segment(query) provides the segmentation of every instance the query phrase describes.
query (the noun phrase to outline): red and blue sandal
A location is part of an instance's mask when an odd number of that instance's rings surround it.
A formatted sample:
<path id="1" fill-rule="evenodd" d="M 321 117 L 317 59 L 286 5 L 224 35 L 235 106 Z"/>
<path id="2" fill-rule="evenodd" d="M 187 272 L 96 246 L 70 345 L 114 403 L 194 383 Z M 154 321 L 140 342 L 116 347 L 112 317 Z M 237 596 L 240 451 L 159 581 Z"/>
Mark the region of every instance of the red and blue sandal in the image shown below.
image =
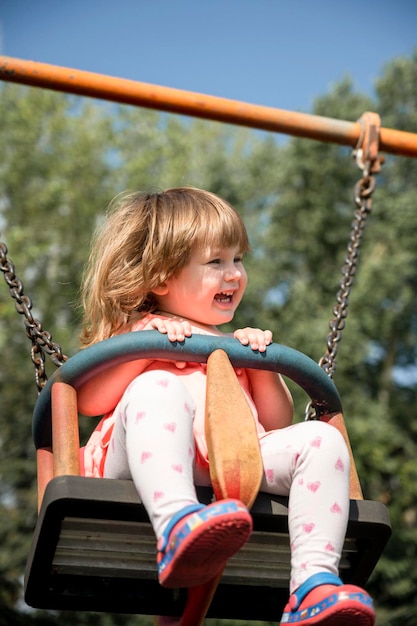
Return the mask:
<path id="1" fill-rule="evenodd" d="M 375 626 L 375 614 L 371 597 L 359 587 L 351 585 L 346 585 L 334 574 L 324 572 L 313 575 L 302 584 L 290 597 L 289 601 L 284 610 L 280 624 L 299 624 L 303 626 Z"/>
<path id="2" fill-rule="evenodd" d="M 241 501 L 233 499 L 226 499 L 211 504 L 207 506 L 198 504 L 186 507 L 173 516 L 158 543 L 157 549 L 158 553 L 157 560 L 159 581 L 162 586 L 170 588 L 178 588 L 195 586 L 203 584 L 214 578 L 230 557 L 234 554 L 246 543 L 252 531 L 252 519 L 248 510 Z"/>

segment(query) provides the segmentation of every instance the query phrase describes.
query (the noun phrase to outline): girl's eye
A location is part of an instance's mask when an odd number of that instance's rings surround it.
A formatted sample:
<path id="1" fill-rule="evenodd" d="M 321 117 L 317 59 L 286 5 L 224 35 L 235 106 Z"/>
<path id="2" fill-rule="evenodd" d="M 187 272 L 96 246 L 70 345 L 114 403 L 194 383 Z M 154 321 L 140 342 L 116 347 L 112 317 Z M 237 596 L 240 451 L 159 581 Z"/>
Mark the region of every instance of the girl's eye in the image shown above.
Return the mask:
<path id="1" fill-rule="evenodd" d="M 243 259 L 243 257 L 239 256 L 240 257 L 235 257 L 234 259 L 234 263 L 242 263 Z"/>
<path id="2" fill-rule="evenodd" d="M 215 259 L 213 259 L 208 262 L 208 264 L 220 264 L 221 260 L 217 258 Z"/>

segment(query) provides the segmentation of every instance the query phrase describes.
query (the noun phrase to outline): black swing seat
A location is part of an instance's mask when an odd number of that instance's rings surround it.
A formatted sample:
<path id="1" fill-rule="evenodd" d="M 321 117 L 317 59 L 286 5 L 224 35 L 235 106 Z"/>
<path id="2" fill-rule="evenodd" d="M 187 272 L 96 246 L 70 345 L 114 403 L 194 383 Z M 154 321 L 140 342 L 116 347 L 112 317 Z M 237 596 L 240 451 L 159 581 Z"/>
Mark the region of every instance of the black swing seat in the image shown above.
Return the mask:
<path id="1" fill-rule="evenodd" d="M 44 493 L 25 574 L 25 599 L 28 605 L 37 608 L 178 616 L 182 614 L 188 591 L 161 588 L 157 579 L 155 538 L 146 513 L 132 481 L 113 480 L 62 475 L 49 480 Z M 301 353 L 277 344 L 269 346 L 266 354 L 255 353 L 235 340 L 217 337 L 195 336 L 174 347 L 165 337 L 153 331 L 144 331 L 108 339 L 73 356 L 52 376 L 38 398 L 33 417 L 33 432 L 36 449 L 52 447 L 51 426 L 51 388 L 55 381 L 67 382 L 77 389 L 95 371 L 135 358 L 160 358 L 202 362 L 217 348 L 225 350 L 234 366 L 267 369 L 279 372 L 297 382 L 310 396 L 318 415 L 341 411 L 340 399 L 333 382 L 316 363 Z M 287 499 L 259 493 L 252 509 L 254 531 L 249 541 L 228 563 L 207 614 L 212 618 L 276 621 L 288 598 L 290 563 Z M 391 527 L 387 509 L 381 502 L 351 499 L 348 527 L 340 567 L 340 576 L 344 581 L 364 586 L 378 561 L 391 534 Z M 197 493 L 201 502 L 208 503 L 214 498 L 211 488 L 200 488 Z"/>
<path id="2" fill-rule="evenodd" d="M 54 479 L 48 484 L 36 528 L 26 574 L 25 600 L 29 605 L 40 608 L 150 614 L 181 615 L 185 604 L 186 590 L 163 589 L 157 582 L 155 538 L 143 506 L 131 481 L 62 476 Z M 286 499 L 261 493 L 253 506 L 254 532 L 248 543 L 229 561 L 207 616 L 214 618 L 276 621 L 287 599 L 290 568 L 290 551 L 288 535 L 288 512 Z M 386 507 L 380 502 L 351 500 L 349 522 L 339 574 L 344 581 L 364 586 L 375 566 L 391 534 L 391 528 Z M 199 500 L 208 504 L 212 498 L 211 488 L 199 488 Z"/>

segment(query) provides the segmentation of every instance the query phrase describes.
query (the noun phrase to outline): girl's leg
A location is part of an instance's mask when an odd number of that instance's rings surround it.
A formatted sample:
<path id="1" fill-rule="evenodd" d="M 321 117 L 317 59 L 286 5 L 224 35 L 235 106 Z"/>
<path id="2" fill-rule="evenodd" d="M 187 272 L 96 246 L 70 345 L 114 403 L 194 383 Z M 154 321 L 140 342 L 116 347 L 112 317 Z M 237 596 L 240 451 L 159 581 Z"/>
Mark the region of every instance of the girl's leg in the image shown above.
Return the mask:
<path id="1" fill-rule="evenodd" d="M 311 421 L 293 425 L 284 429 L 271 432 L 261 439 L 261 450 L 265 471 L 261 490 L 279 495 L 289 495 L 289 513 L 288 517 L 291 548 L 291 573 L 290 590 L 293 591 L 312 575 L 321 572 L 337 573 L 346 531 L 349 509 L 349 473 L 350 465 L 348 452 L 343 438 L 335 428 L 319 421 Z"/>
<path id="2" fill-rule="evenodd" d="M 281 624 L 298 623 L 309 626 L 342 624 L 346 626 L 373 626 L 375 618 L 372 601 L 368 594 L 359 588 L 351 585 L 344 585 L 338 576 L 338 569 L 344 541 L 349 511 L 349 483 L 350 461 L 346 445 L 340 433 L 333 427 L 321 422 L 311 421 L 269 433 L 261 438 L 261 450 L 265 471 L 261 489 L 270 493 L 289 496 L 289 509 L 288 518 L 291 548 L 291 596 L 283 614 Z"/>
<path id="3" fill-rule="evenodd" d="M 156 370 L 142 374 L 131 383 L 118 406 L 115 425 L 105 463 L 104 474 L 107 478 L 132 478 L 148 514 L 158 541 L 158 566 L 160 583 L 168 587 L 185 587 L 201 584 L 214 577 L 224 564 L 246 541 L 251 533 L 252 525 L 251 517 L 245 506 L 237 500 L 226 500 L 206 506 L 198 503 L 194 483 L 193 471 L 195 451 L 193 433 L 194 401 L 179 378 L 171 373 Z"/>
<path id="4" fill-rule="evenodd" d="M 192 429 L 195 408 L 194 401 L 182 383 L 173 374 L 162 371 L 151 371 L 141 375 L 130 384 L 117 408 L 118 413 L 105 464 L 104 475 L 108 478 L 133 479 L 136 487 L 149 516 L 156 535 L 158 539 L 173 515 L 186 506 L 198 503 L 193 480 L 194 444 Z"/>

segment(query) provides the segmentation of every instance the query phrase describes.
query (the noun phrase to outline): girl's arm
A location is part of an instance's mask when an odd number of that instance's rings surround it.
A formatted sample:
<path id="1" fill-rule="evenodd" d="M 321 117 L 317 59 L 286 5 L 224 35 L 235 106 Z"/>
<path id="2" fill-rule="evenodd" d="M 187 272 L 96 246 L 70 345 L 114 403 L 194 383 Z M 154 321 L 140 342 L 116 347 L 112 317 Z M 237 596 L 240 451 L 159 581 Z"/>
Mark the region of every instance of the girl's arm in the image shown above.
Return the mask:
<path id="1" fill-rule="evenodd" d="M 105 414 L 114 409 L 120 400 L 125 390 L 131 381 L 144 371 L 151 361 L 142 359 L 121 364 L 114 368 L 110 368 L 92 378 L 79 389 L 77 394 L 78 402 L 78 408 L 81 414 L 88 416 L 96 416 Z"/>
<path id="2" fill-rule="evenodd" d="M 293 417 L 293 401 L 288 388 L 279 374 L 269 371 L 248 369 L 246 371 L 248 375 L 251 387 L 251 393 L 253 400 L 258 412 L 259 421 L 265 429 L 267 431 L 283 428 L 291 425 Z"/>
<path id="3" fill-rule="evenodd" d="M 78 408 L 83 415 L 90 416 L 102 415 L 114 409 L 117 405 L 130 382 L 144 371 L 153 360 L 141 359 L 121 364 L 114 368 L 110 368 L 92 378 L 78 390 Z M 156 330 L 167 335 L 170 341 L 183 341 L 184 337 L 192 335 L 190 324 L 170 319 L 165 319 L 154 317 L 139 330 Z M 184 365 L 179 362 L 175 364 L 180 368 Z"/>
<path id="4" fill-rule="evenodd" d="M 288 426 L 292 423 L 293 415 L 293 401 L 289 391 L 281 376 L 277 373 L 265 370 L 246 369 L 251 387 L 252 397 L 258 412 L 259 420 L 266 431 L 282 428 Z M 253 328 L 246 328 L 235 330 L 234 335 L 243 345 L 249 345 L 254 350 L 265 351 L 267 346 L 272 342 L 272 332 L 268 330 L 264 330 Z"/>

